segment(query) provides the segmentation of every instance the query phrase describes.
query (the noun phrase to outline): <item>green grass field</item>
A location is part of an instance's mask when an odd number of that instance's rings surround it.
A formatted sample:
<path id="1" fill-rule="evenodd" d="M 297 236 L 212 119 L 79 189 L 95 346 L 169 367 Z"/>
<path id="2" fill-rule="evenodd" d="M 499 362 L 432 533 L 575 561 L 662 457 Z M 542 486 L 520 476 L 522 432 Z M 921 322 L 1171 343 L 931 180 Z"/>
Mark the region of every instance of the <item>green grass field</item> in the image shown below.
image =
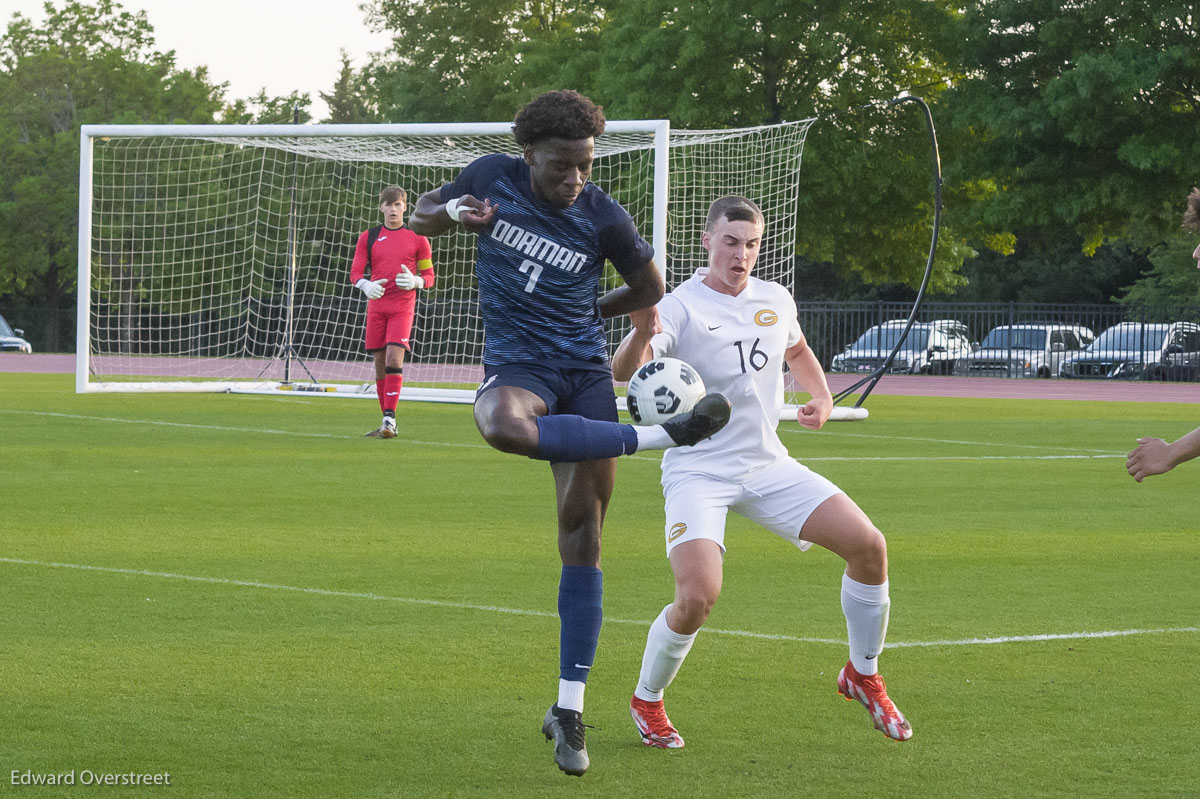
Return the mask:
<path id="1" fill-rule="evenodd" d="M 821 549 L 804 554 L 741 519 L 731 521 L 724 593 L 666 701 L 688 745 L 675 753 L 643 748 L 626 713 L 649 622 L 670 599 L 671 582 L 663 551 L 657 457 L 625 458 L 605 529 L 606 622 L 586 702 L 592 770 L 580 780 L 561 775 L 538 728 L 558 684 L 553 486 L 547 465 L 494 452 L 479 440 L 467 406 L 401 403 L 399 439 L 362 439 L 377 421 L 374 403 L 321 398 L 202 395 L 75 395 L 71 375 L 0 375 L 0 794 L 86 796 L 89 788 L 12 786 L 23 773 L 171 773 L 171 788 L 92 788 L 123 796 L 234 797 L 654 796 L 1184 797 L 1200 792 L 1200 722 L 1193 695 L 1200 656 L 1200 463 L 1136 484 L 1123 471 L 1123 454 L 1140 434 L 1175 438 L 1197 425 L 1198 405 L 871 397 L 867 422 L 831 424 L 818 434 L 780 425 L 791 452 L 848 490 L 889 538 L 893 605 L 888 650 L 880 661 L 893 698 L 914 724 L 914 739 L 894 744 L 873 729 L 864 710 L 837 697 L 833 681 L 846 656 L 838 595 L 841 561 Z"/>

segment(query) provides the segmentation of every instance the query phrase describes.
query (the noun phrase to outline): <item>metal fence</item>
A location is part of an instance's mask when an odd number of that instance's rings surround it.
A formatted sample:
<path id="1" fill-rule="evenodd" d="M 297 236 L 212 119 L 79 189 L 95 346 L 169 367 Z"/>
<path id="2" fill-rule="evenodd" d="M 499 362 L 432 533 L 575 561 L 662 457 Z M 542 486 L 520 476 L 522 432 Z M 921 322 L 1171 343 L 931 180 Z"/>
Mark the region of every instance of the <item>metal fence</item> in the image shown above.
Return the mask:
<path id="1" fill-rule="evenodd" d="M 971 303 L 931 301 L 923 303 L 916 321 L 928 325 L 937 321 L 949 328 L 951 320 L 965 327 L 971 357 L 953 351 L 934 363 L 945 373 L 1015 377 L 1048 376 L 1183 380 L 1200 380 L 1200 305 L 1143 306 L 1030 303 Z M 799 320 L 816 355 L 828 372 L 842 367 L 834 361 L 872 327 L 907 319 L 911 303 L 874 301 L 798 302 Z M 328 357 L 345 350 L 345 341 L 360 341 L 362 302 L 326 297 L 309 297 L 297 305 L 302 308 L 296 345 L 303 357 Z M 22 327 L 35 352 L 74 350 L 75 307 L 48 308 L 10 301 L 0 303 L 0 313 L 15 327 Z M 1001 337 L 1003 348 L 979 348 L 993 330 L 1056 326 L 1091 331 L 1097 337 L 1085 354 L 1070 346 L 1056 351 L 1047 337 L 1043 362 L 1017 346 L 1023 339 L 1014 333 Z M 424 324 L 412 359 L 444 358 L 447 351 L 459 358 L 477 362 L 482 348 L 482 331 Z M 210 313 L 190 314 L 187 319 L 162 317 L 143 307 L 136 325 L 142 329 L 183 328 L 191 346 L 201 348 L 228 336 L 222 332 L 223 321 Z M 467 320 L 474 316 L 473 303 L 422 297 L 421 317 Z M 627 318 L 619 318 L 609 323 L 610 344 L 614 347 L 628 328 Z M 279 311 L 269 300 L 256 310 L 265 317 Z M 277 341 L 259 342 L 264 354 L 274 350 Z M 158 345 L 141 343 L 136 351 Z M 920 371 L 930 369 L 928 359 Z"/>

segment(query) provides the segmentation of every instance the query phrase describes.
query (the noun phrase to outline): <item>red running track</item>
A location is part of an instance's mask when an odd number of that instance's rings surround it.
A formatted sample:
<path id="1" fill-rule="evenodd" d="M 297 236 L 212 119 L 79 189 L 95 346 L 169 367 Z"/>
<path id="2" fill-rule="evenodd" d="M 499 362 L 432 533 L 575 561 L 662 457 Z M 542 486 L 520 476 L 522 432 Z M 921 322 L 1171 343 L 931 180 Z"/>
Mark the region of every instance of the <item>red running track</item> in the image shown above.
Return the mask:
<path id="1" fill-rule="evenodd" d="M 1200 403 L 1200 383 L 1153 383 L 1129 381 L 981 378 L 897 375 L 886 375 L 872 393 L 887 395 L 1054 400 Z M 0 372 L 46 373 L 73 374 L 75 367 L 74 354 L 36 354 L 0 353 Z M 829 374 L 827 378 L 832 391 L 836 393 L 854 384 L 862 376 L 851 374 Z"/>

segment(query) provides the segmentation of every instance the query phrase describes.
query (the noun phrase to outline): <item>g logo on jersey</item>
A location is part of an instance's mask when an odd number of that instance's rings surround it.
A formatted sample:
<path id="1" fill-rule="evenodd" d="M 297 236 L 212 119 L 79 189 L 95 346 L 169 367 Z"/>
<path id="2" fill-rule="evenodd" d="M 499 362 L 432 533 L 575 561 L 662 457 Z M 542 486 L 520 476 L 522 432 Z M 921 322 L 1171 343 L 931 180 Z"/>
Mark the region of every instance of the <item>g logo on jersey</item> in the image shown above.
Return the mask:
<path id="1" fill-rule="evenodd" d="M 687 524 L 682 522 L 678 523 L 675 523 L 670 529 L 668 533 L 668 542 L 674 541 L 687 531 Z"/>
<path id="2" fill-rule="evenodd" d="M 764 309 L 757 312 L 754 317 L 755 323 L 760 326 L 772 326 L 778 321 L 778 317 L 777 313 L 770 309 Z"/>

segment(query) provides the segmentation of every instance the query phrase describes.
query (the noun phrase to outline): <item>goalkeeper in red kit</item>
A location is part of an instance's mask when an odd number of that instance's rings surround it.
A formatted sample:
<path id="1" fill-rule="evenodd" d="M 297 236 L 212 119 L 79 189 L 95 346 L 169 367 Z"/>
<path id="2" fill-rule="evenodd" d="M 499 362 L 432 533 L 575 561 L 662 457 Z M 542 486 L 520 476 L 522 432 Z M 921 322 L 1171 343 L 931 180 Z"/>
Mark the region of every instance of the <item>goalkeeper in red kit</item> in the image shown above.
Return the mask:
<path id="1" fill-rule="evenodd" d="M 365 295 L 368 304 L 364 340 L 366 350 L 374 359 L 377 393 L 383 416 L 379 428 L 366 434 L 368 438 L 392 438 L 396 436 L 395 412 L 403 381 L 403 362 L 410 345 L 418 290 L 432 288 L 435 281 L 429 239 L 403 227 L 408 195 L 399 187 L 389 186 L 381 190 L 379 207 L 384 219 L 384 224 L 363 232 L 358 239 L 350 276 L 351 283 Z"/>

